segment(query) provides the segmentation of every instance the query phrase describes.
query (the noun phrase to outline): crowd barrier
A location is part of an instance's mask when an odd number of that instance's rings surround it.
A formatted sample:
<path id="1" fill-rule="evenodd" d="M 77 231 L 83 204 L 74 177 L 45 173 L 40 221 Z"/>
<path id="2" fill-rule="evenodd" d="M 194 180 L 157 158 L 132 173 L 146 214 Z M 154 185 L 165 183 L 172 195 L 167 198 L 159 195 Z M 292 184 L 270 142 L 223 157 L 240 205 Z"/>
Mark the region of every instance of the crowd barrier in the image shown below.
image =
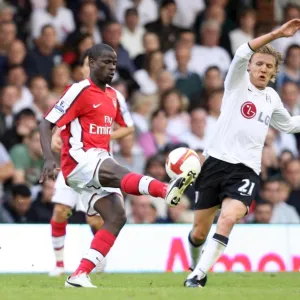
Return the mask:
<path id="1" fill-rule="evenodd" d="M 106 272 L 180 272 L 188 269 L 190 265 L 190 258 L 187 237 L 192 225 L 126 225 L 122 231 L 108 257 Z M 230 236 L 229 244 L 224 254 L 211 270 L 215 272 L 233 271 L 238 272 L 263 272 L 300 271 L 300 225 L 237 225 Z M 0 273 L 44 273 L 52 269 L 54 265 L 54 256 L 51 243 L 50 225 L 4 225 L 0 226 Z M 71 272 L 76 268 L 82 256 L 89 247 L 92 237 L 92 233 L 87 225 L 68 225 L 65 249 L 65 266 L 66 272 Z M 212 228 L 211 235 L 216 229 Z"/>

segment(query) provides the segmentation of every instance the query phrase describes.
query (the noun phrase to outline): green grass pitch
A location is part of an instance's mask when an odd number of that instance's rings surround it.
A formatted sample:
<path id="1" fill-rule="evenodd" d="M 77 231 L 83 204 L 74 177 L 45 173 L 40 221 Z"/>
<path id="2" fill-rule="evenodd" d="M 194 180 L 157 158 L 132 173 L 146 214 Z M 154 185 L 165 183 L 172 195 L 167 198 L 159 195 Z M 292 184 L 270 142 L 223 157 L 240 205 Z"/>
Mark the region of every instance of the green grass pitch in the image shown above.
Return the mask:
<path id="1" fill-rule="evenodd" d="M 99 287 L 96 289 L 65 289 L 63 286 L 65 277 L 51 278 L 46 275 L 22 275 L 6 274 L 0 275 L 0 300 L 7 300 L 99 300 L 103 299 L 108 300 L 136 299 L 140 300 L 155 299 L 182 300 L 203 299 L 208 300 L 212 299 L 221 300 L 241 300 L 245 299 L 250 300 L 287 300 L 300 299 L 300 273 L 279 273 L 275 274 L 265 273 L 243 273 L 209 274 L 208 285 L 203 289 L 191 289 L 183 288 L 183 282 L 186 276 L 186 273 L 171 273 L 155 274 L 150 273 L 146 274 L 92 274 L 92 281 Z"/>

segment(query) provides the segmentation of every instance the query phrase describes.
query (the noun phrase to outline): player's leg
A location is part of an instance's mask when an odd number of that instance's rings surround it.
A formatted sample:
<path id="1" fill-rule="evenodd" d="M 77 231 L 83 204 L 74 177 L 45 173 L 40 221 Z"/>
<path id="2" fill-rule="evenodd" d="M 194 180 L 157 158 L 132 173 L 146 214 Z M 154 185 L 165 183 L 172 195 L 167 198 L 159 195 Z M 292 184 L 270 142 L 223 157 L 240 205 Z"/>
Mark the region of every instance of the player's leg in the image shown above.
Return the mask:
<path id="1" fill-rule="evenodd" d="M 181 175 L 177 178 L 169 183 L 169 185 L 151 177 L 131 172 L 110 158 L 106 158 L 98 169 L 99 181 L 102 187 L 108 187 L 121 188 L 125 193 L 135 195 L 143 195 L 141 194 L 149 195 L 156 197 L 164 198 L 170 206 L 174 206 L 178 204 L 185 189 L 194 181 L 196 175 L 193 171 Z"/>
<path id="2" fill-rule="evenodd" d="M 51 221 L 50 220 L 51 230 L 52 244 L 55 256 L 56 264 L 55 268 L 48 274 L 51 276 L 58 276 L 64 273 L 64 246 L 66 233 L 66 229 L 68 221 L 71 211 L 75 206 L 78 199 L 78 194 L 65 184 L 64 179 L 61 172 L 57 178 L 55 185 L 55 192 L 51 202 L 55 203 L 55 204 Z"/>
<path id="3" fill-rule="evenodd" d="M 188 280 L 196 277 L 198 281 L 206 277 L 208 272 L 211 268 L 216 262 L 225 250 L 228 243 L 229 236 L 234 225 L 238 222 L 244 217 L 247 212 L 247 208 L 243 202 L 229 198 L 223 199 L 221 213 L 218 220 L 216 233 L 214 234 L 212 238 L 208 239 L 206 244 L 205 249 L 197 265 L 192 273 L 188 276 Z"/>
<path id="4" fill-rule="evenodd" d="M 195 269 L 196 266 L 200 257 L 203 252 L 203 250 L 207 236 L 213 223 L 214 219 L 219 208 L 219 206 L 215 206 L 210 208 L 198 210 L 195 210 L 194 214 L 194 218 L 193 227 L 189 234 L 188 238 L 192 264 L 190 268 Z"/>
<path id="5" fill-rule="evenodd" d="M 64 246 L 66 233 L 66 229 L 68 217 L 72 207 L 67 206 L 63 204 L 56 203 L 54 207 L 53 214 L 50 222 L 51 228 L 51 233 L 53 250 L 55 255 L 56 266 L 49 274 L 49 276 L 58 276 L 64 273 Z"/>
<path id="6" fill-rule="evenodd" d="M 100 228 L 103 226 L 104 222 L 101 216 L 88 216 L 87 214 L 86 219 L 86 220 L 91 229 L 91 231 L 93 232 L 94 236 Z"/>
<path id="7" fill-rule="evenodd" d="M 100 199 L 98 194 L 93 195 L 89 202 L 89 206 L 99 213 L 103 219 L 104 223 L 100 230 L 98 230 L 93 239 L 90 248 L 81 261 L 79 266 L 76 270 L 67 280 L 65 284 L 66 287 L 96 287 L 91 284 L 88 276 L 99 262 L 101 263 L 109 252 L 115 241 L 119 233 L 125 224 L 126 222 L 126 216 L 122 198 L 119 194 L 113 193 Z"/>

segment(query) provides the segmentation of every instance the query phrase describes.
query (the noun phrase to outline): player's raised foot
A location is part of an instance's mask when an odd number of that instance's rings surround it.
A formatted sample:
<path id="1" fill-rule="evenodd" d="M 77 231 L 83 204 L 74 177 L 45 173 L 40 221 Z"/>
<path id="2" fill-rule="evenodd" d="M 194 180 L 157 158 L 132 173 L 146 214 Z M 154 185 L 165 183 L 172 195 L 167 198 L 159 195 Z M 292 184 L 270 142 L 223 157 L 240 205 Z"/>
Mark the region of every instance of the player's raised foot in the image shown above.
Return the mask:
<path id="1" fill-rule="evenodd" d="M 179 203 L 184 192 L 189 185 L 193 183 L 196 178 L 197 174 L 197 172 L 193 170 L 191 170 L 187 172 L 184 172 L 174 179 L 171 180 L 168 187 L 167 192 L 165 199 L 168 205 L 172 207 L 176 206 Z"/>
<path id="2" fill-rule="evenodd" d="M 205 277 L 200 280 L 197 279 L 197 276 L 194 277 L 190 279 L 185 280 L 184 285 L 184 287 L 193 288 L 202 288 L 206 285 L 207 279 L 207 274 Z"/>
<path id="3" fill-rule="evenodd" d="M 57 267 L 57 266 L 52 270 L 50 271 L 48 275 L 51 277 L 56 277 L 60 276 L 64 274 L 64 267 Z"/>
<path id="4" fill-rule="evenodd" d="M 97 286 L 93 285 L 89 276 L 85 273 L 80 273 L 76 275 L 68 277 L 66 281 L 65 282 L 65 287 L 68 288 L 97 288 Z"/>

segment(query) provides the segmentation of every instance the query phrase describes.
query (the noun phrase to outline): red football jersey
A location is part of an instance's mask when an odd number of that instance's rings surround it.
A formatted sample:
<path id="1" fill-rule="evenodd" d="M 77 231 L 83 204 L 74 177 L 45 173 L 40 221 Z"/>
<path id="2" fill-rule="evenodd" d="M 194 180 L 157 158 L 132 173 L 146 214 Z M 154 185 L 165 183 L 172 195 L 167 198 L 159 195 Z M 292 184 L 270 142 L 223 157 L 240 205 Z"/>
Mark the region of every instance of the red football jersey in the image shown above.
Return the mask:
<path id="1" fill-rule="evenodd" d="M 59 127 L 66 126 L 61 132 L 63 143 L 61 158 L 61 166 L 63 174 L 65 178 L 69 175 L 83 156 L 82 154 L 89 149 L 94 148 L 100 148 L 109 151 L 109 146 L 113 123 L 115 122 L 124 127 L 133 126 L 133 122 L 124 98 L 120 92 L 107 85 L 105 92 L 95 85 L 89 78 L 78 83 L 75 83 L 68 87 L 60 99 L 52 109 L 45 115 L 45 119 L 55 124 Z"/>

